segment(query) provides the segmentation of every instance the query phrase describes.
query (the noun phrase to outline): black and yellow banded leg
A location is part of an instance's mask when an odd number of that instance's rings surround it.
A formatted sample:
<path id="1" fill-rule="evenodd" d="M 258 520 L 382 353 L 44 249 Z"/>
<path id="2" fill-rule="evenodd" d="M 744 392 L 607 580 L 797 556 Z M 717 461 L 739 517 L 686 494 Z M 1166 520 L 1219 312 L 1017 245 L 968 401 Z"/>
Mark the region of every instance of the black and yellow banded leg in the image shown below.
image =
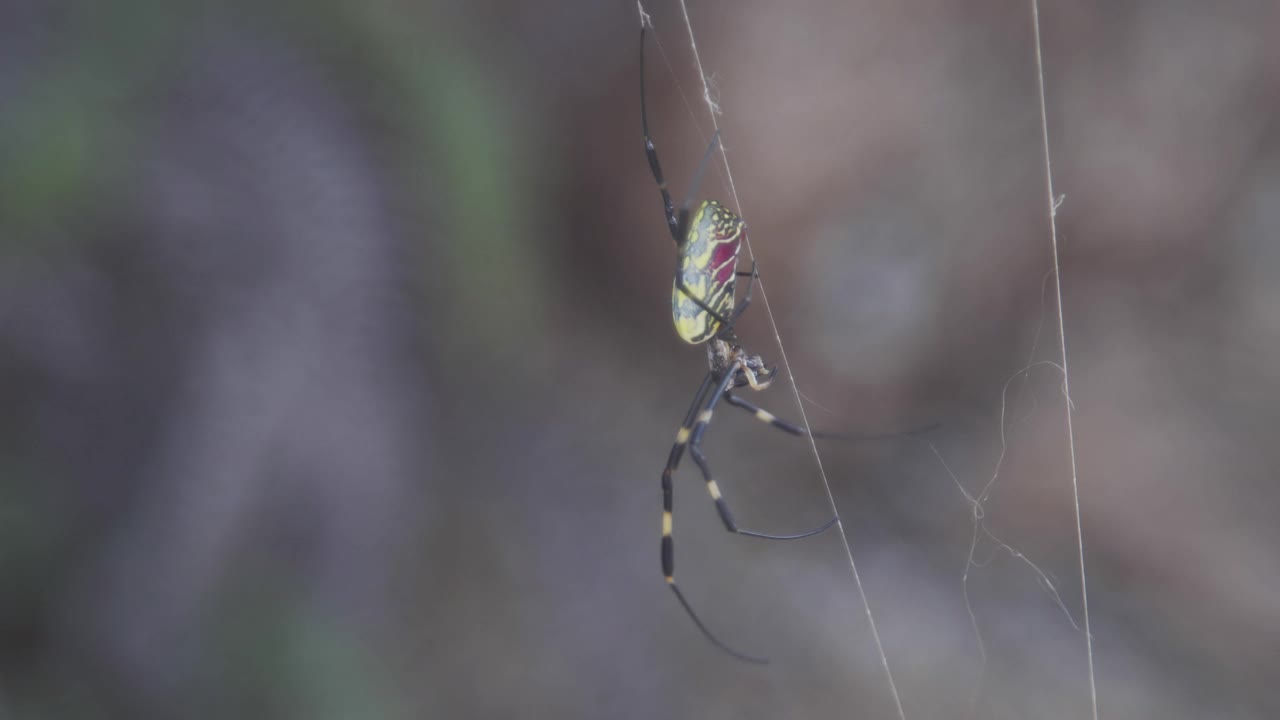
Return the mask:
<path id="1" fill-rule="evenodd" d="M 652 172 L 661 193 L 667 222 L 672 236 L 677 245 L 681 245 L 685 240 L 684 236 L 688 228 L 689 208 L 710 159 L 718 143 L 719 129 L 715 132 L 696 171 L 685 197 L 678 215 L 673 204 L 660 164 L 655 145 L 651 138 L 648 127 L 644 69 L 645 27 L 642 25 L 640 37 L 640 67 L 642 127 L 645 143 L 646 155 Z"/>
<path id="2" fill-rule="evenodd" d="M 674 584 L 674 559 L 672 534 L 673 524 L 673 476 L 687 446 L 693 421 L 705 401 L 705 395 L 714 379 L 714 373 L 708 371 L 697 391 L 693 401 L 678 431 L 666 465 L 661 476 L 663 503 L 661 552 L 663 574 L 668 584 Z"/>
<path id="3" fill-rule="evenodd" d="M 745 536 L 776 540 L 792 540 L 813 536 L 831 527 L 836 521 L 836 517 L 818 527 L 801 533 L 784 535 L 764 533 L 743 529 L 737 525 L 714 477 L 701 447 L 702 438 L 712 418 L 715 407 L 721 396 L 733 398 L 728 389 L 733 385 L 737 370 L 725 374 L 718 385 L 716 391 L 708 400 L 703 410 L 698 416 L 689 439 L 689 452 L 702 474 L 706 483 L 708 492 L 715 504 L 718 512 L 727 531 Z"/>
<path id="4" fill-rule="evenodd" d="M 741 660 L 757 663 L 766 663 L 767 659 L 748 655 L 731 648 L 713 634 L 696 613 L 677 585 L 674 578 L 673 506 L 673 476 L 687 447 L 704 476 L 708 490 L 728 531 L 743 535 L 765 539 L 788 540 L 812 536 L 829 528 L 835 523 L 835 518 L 816 529 L 793 535 L 775 535 L 746 530 L 738 527 L 710 471 L 709 465 L 700 447 L 702 438 L 712 418 L 716 404 L 734 383 L 738 370 L 733 368 L 717 379 L 714 373 L 707 373 L 695 395 L 695 399 L 678 431 L 667 464 L 662 473 L 663 506 L 661 555 L 664 578 L 681 604 L 700 631 L 715 645 L 727 653 Z"/>
<path id="5" fill-rule="evenodd" d="M 723 651 L 743 661 L 762 664 L 768 663 L 767 659 L 745 654 L 730 647 L 713 634 L 696 613 L 677 585 L 674 578 L 673 515 L 673 475 L 690 440 L 694 421 L 706 401 L 706 395 L 715 378 L 714 373 L 708 371 L 695 395 L 694 400 L 679 429 L 666 466 L 662 475 L 663 505 L 661 549 L 661 559 L 664 578 L 685 611 L 708 640 Z"/>
<path id="6" fill-rule="evenodd" d="M 804 428 L 788 421 L 779 418 L 770 412 L 730 392 L 726 392 L 726 399 L 730 404 L 741 408 L 754 415 L 757 419 L 785 432 L 799 436 L 806 436 L 807 434 Z M 814 437 L 824 437 L 825 433 L 815 432 Z"/>
<path id="7" fill-rule="evenodd" d="M 793 435 L 803 437 L 808 434 L 803 427 L 778 417 L 766 410 L 730 392 L 725 392 L 725 398 L 730 404 L 746 410 L 759 420 L 768 424 L 775 428 Z M 813 430 L 813 437 L 817 439 L 857 442 L 893 439 L 913 436 L 938 428 L 939 422 L 914 428 L 908 430 L 869 434 L 847 434 Z"/>
<path id="8" fill-rule="evenodd" d="M 658 185 L 662 198 L 669 231 L 676 243 L 680 242 L 677 219 L 673 202 L 667 187 L 658 158 L 655 145 L 650 136 L 647 120 L 647 108 L 646 103 L 644 63 L 645 27 L 641 28 L 640 67 L 642 127 L 645 143 L 646 154 L 651 170 Z"/>

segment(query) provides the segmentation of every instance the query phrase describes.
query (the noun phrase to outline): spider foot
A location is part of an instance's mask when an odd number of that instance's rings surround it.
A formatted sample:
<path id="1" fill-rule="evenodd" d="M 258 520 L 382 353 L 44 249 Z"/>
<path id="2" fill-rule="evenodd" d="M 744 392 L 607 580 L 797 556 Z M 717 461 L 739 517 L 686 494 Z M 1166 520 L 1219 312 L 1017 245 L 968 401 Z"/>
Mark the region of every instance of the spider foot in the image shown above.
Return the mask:
<path id="1" fill-rule="evenodd" d="M 777 540 L 791 540 L 809 537 L 819 534 L 835 525 L 838 521 L 838 517 L 834 517 L 821 526 L 811 530 L 797 534 L 783 535 L 769 534 L 740 529 L 736 530 L 737 534 L 764 539 Z"/>

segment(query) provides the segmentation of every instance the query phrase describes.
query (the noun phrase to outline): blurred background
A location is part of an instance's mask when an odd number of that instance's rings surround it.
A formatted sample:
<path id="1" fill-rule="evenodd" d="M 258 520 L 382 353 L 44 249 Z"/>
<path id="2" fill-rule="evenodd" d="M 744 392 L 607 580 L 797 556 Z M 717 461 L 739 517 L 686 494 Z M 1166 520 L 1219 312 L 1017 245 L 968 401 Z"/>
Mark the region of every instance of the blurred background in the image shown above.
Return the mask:
<path id="1" fill-rule="evenodd" d="M 692 466 L 676 476 L 676 576 L 706 621 L 731 645 L 773 659 L 765 668 L 734 662 L 705 642 L 663 585 L 659 565 L 660 471 L 706 359 L 672 332 L 669 305 L 674 254 L 640 139 L 637 10 L 633 2 L 199 2 L 2 0 L 0 25 L 0 718 L 652 718 L 896 717 L 890 690 L 838 534 L 774 544 L 725 534 Z M 822 457 L 907 718 L 1085 718 L 1090 700 L 1068 438 L 1059 351 L 1030 6 L 1011 2 L 697 0 L 689 9 L 772 314 L 813 427 L 855 434 L 941 424 L 923 438 L 822 445 Z M 1280 124 L 1279 8 L 1269 2 L 1048 2 L 1041 9 L 1065 311 L 1098 702 L 1106 718 L 1263 718 L 1280 716 L 1280 580 L 1276 430 L 1280 425 Z M 809 445 L 726 408 L 706 437 L 709 460 L 743 527 L 793 533 L 831 517 L 826 493 Z M 678 3 L 651 0 L 650 125 L 678 199 L 711 132 Z M 745 345 L 777 362 L 781 356 L 760 291 L 740 330 Z M 755 401 L 790 419 L 800 414 L 786 373 Z M 732 201 L 718 167 L 698 195 Z M 979 513 L 968 502 L 993 480 Z"/>

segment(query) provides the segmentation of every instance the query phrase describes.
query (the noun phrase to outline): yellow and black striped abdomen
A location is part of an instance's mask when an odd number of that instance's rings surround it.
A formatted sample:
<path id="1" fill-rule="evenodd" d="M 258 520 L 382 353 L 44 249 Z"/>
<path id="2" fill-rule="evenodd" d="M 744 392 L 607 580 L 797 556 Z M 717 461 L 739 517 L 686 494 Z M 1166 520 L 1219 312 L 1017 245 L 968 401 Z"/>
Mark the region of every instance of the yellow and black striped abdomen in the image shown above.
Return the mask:
<path id="1" fill-rule="evenodd" d="M 706 201 L 701 204 L 693 215 L 684 244 L 678 248 L 677 266 L 672 299 L 673 319 L 678 335 L 688 343 L 702 343 L 715 335 L 720 326 L 719 320 L 679 289 L 681 278 L 690 293 L 725 319 L 733 311 L 737 261 L 745 234 L 743 219 L 716 201 Z"/>

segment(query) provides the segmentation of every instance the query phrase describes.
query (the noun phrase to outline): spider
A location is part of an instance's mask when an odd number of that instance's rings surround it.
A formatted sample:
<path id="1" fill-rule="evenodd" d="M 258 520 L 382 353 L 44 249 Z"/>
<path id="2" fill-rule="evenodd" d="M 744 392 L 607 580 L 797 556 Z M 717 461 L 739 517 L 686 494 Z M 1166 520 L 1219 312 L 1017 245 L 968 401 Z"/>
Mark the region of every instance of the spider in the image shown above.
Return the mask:
<path id="1" fill-rule="evenodd" d="M 701 620 L 674 581 L 673 522 L 673 476 L 687 448 L 699 470 L 726 530 L 740 535 L 775 540 L 790 540 L 813 536 L 835 525 L 837 517 L 812 530 L 790 535 L 767 534 L 739 528 L 711 472 L 701 442 L 720 399 L 754 414 L 756 418 L 792 435 L 806 436 L 806 431 L 733 394 L 733 390 L 745 387 L 760 391 L 768 387 L 776 375 L 776 367 L 769 367 L 760 355 L 751 355 L 741 347 L 734 331 L 735 323 L 750 304 L 754 280 L 758 277 L 754 261 L 750 272 L 737 271 L 739 254 L 746 235 L 745 220 L 717 201 L 703 201 L 690 218 L 690 205 L 711 156 L 719 143 L 719 131 L 715 133 L 701 160 L 678 213 L 673 205 L 648 128 L 644 73 L 645 27 L 641 27 L 640 45 L 641 117 L 647 159 L 661 194 L 669 231 L 676 245 L 677 261 L 672 293 L 672 312 L 677 335 L 690 344 L 705 344 L 709 367 L 678 431 L 661 479 L 663 498 L 661 561 L 665 580 L 698 629 L 717 647 L 738 659 L 764 664 L 767 660 L 739 652 L 721 641 Z M 742 302 L 735 308 L 735 289 L 737 277 L 749 278 Z M 842 437 L 824 433 L 814 433 L 815 437 Z"/>

